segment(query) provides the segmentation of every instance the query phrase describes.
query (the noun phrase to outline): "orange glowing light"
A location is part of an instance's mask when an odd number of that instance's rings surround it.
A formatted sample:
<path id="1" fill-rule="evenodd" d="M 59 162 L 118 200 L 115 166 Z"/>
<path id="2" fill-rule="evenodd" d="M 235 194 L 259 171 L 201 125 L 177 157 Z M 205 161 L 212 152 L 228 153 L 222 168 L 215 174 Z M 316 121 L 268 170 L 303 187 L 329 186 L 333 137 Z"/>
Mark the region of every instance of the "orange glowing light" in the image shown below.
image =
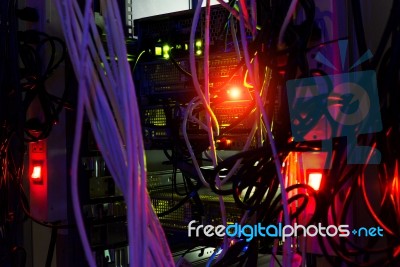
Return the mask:
<path id="1" fill-rule="evenodd" d="M 240 98 L 242 93 L 240 88 L 235 87 L 233 87 L 227 91 L 228 94 L 231 99 L 236 100 Z"/>
<path id="2" fill-rule="evenodd" d="M 308 185 L 314 189 L 314 190 L 318 191 L 320 187 L 323 175 L 321 172 L 310 172 L 308 175 Z"/>

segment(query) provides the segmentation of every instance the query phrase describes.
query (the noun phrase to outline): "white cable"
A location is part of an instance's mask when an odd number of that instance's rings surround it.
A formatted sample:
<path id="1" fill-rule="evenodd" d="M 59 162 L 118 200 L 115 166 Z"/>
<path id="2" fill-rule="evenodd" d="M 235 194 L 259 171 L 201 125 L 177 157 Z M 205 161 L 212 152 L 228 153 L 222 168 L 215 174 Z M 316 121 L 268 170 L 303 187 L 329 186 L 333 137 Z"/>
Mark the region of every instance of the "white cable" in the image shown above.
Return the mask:
<path id="1" fill-rule="evenodd" d="M 84 112 L 83 106 L 87 96 L 82 89 L 85 84 L 81 83 L 79 87 L 83 92 L 78 100 L 77 115 L 77 123 L 75 131 L 75 141 L 73 146 L 73 150 L 71 166 L 71 178 L 72 198 L 78 231 L 81 233 L 81 237 L 83 247 L 86 254 L 89 266 L 94 267 L 95 263 L 87 237 L 82 235 L 85 234 L 85 227 L 81 213 L 79 202 L 78 187 L 78 174 L 80 142 L 82 131 L 83 116 Z M 76 59 L 85 59 L 85 53 L 82 53 L 79 57 L 76 50 L 72 50 L 71 56 Z M 67 38 L 71 37 L 71 33 L 70 28 L 67 28 Z M 79 66 L 79 71 L 84 71 L 84 66 Z M 82 46 L 85 46 L 85 40 L 82 41 Z M 66 10 L 70 9 L 70 6 L 66 6 Z M 85 11 L 88 7 L 86 5 Z M 89 31 L 86 28 L 85 31 Z M 68 15 L 68 11 L 66 12 Z"/>
<path id="2" fill-rule="evenodd" d="M 229 19 L 230 23 L 231 34 L 232 36 L 235 52 L 237 56 L 238 61 L 239 63 L 241 59 L 241 55 L 240 48 L 237 36 L 237 30 L 234 24 L 234 19 L 232 15 Z"/>
<path id="3" fill-rule="evenodd" d="M 208 78 L 209 64 L 209 11 L 209 1 L 207 1 L 206 10 L 205 40 L 204 63 L 204 87 L 205 93 L 203 94 L 199 86 L 195 63 L 194 48 L 194 36 L 199 18 L 201 2 L 200 0 L 196 9 L 191 30 L 189 50 L 190 54 L 190 66 L 194 84 L 199 97 L 203 104 L 206 110 L 206 129 L 209 135 L 209 141 L 211 149 L 211 159 L 215 168 L 217 163 L 216 158 L 216 151 L 210 118 L 213 114 L 209 105 L 209 82 Z M 199 165 L 195 156 L 187 135 L 187 122 L 190 115 L 195 107 L 195 98 L 189 104 L 183 121 L 182 128 L 183 136 L 197 173 L 201 181 L 204 185 L 209 186 L 202 174 Z M 218 188 L 221 188 L 222 184 L 229 180 L 239 166 L 241 161 L 239 159 L 235 164 L 226 177 L 221 181 L 218 175 L 215 179 L 215 183 Z M 226 225 L 226 218 L 224 202 L 222 196 L 219 196 L 221 211 L 221 216 L 223 224 Z M 257 124 L 254 124 L 251 133 L 246 142 L 244 149 L 249 149 L 251 142 L 257 128 Z M 224 249 L 219 258 L 220 260 L 224 255 L 228 249 L 228 238 L 224 237 Z M 252 32 L 255 32 L 255 22 L 253 28 Z M 246 25 L 250 22 L 246 21 Z M 254 16 L 252 20 L 255 20 Z"/>
<path id="4" fill-rule="evenodd" d="M 219 135 L 219 126 L 218 121 L 215 115 L 207 101 L 205 95 L 201 89 L 197 73 L 195 58 L 195 50 L 194 52 L 195 44 L 195 35 L 198 23 L 200 18 L 200 14 L 202 5 L 202 0 L 198 2 L 194 15 L 191 28 L 189 46 L 189 56 L 190 68 L 192 76 L 194 87 L 206 111 L 210 116 L 215 127 L 215 131 L 217 136 Z"/>
<path id="5" fill-rule="evenodd" d="M 184 115 L 184 118 L 182 124 L 182 134 L 184 138 L 187 147 L 197 174 L 200 180 L 203 184 L 204 186 L 209 187 L 209 184 L 205 179 L 202 173 L 197 159 L 190 142 L 187 132 L 187 124 L 188 118 L 190 114 L 194 109 L 197 105 L 195 103 L 198 99 L 197 97 L 192 99 L 189 103 L 186 111 Z"/>
<path id="6" fill-rule="evenodd" d="M 243 20 L 240 20 L 240 30 L 242 38 L 241 39 L 243 48 L 243 52 L 247 68 L 248 68 L 249 75 L 254 84 L 255 96 L 257 105 L 261 112 L 265 127 L 266 127 L 271 148 L 274 160 L 276 171 L 281 187 L 281 192 L 284 218 L 284 222 L 286 225 L 290 225 L 290 220 L 288 208 L 288 202 L 287 193 L 285 189 L 285 182 L 282 176 L 281 169 L 281 165 L 273 136 L 271 130 L 269 119 L 264 108 L 263 102 L 260 95 L 258 81 L 257 77 L 255 76 L 250 62 L 250 58 L 248 49 L 247 40 L 244 36 L 246 36 Z M 291 258 L 291 240 L 289 237 L 288 240 L 285 244 L 287 255 L 288 256 L 286 262 L 287 266 L 290 266 Z M 242 19 L 243 16 L 242 12 L 243 8 L 239 0 L 239 13 Z"/>
<path id="7" fill-rule="evenodd" d="M 206 99 L 209 106 L 210 102 L 209 81 L 209 62 L 210 30 L 210 19 L 211 13 L 210 0 L 206 0 L 206 7 L 205 38 L 205 42 L 204 71 L 205 89 Z M 216 167 L 218 163 L 217 160 L 216 149 L 213 132 L 212 130 L 209 133 L 209 141 L 210 145 L 211 157 L 214 168 Z M 224 226 L 227 226 L 227 221 L 225 205 L 224 200 L 222 195 L 218 195 L 219 203 L 220 205 L 221 221 Z M 206 113 L 207 126 L 212 129 L 211 120 L 211 114 Z M 218 188 L 222 186 L 220 177 L 217 174 L 215 178 L 215 183 Z M 223 239 L 223 243 L 224 247 L 228 247 L 228 237 L 225 235 Z M 223 257 L 226 252 L 222 252 L 220 256 Z"/>
<path id="8" fill-rule="evenodd" d="M 204 55 L 203 63 L 204 73 L 204 94 L 207 106 L 210 106 L 210 102 L 209 79 L 209 63 L 210 29 L 210 11 L 211 13 L 210 4 L 210 0 L 206 0 L 205 21 L 205 38 Z M 211 114 L 207 112 L 206 115 L 206 124 L 209 130 L 208 132 L 211 156 L 213 166 L 217 166 L 216 154 L 216 150 L 213 131 L 212 130 L 211 118 Z"/>
<path id="9" fill-rule="evenodd" d="M 253 40 L 255 39 L 257 32 L 257 4 L 256 0 L 250 0 L 251 12 L 251 18 L 252 32 Z"/>
<path id="10" fill-rule="evenodd" d="M 137 177 L 140 181 L 139 172 L 138 168 L 133 168 L 135 164 L 139 161 L 138 155 L 134 149 L 136 144 L 134 139 L 135 129 L 131 128 L 131 121 L 130 112 L 128 112 L 123 121 L 126 126 L 124 134 L 126 138 L 127 156 L 127 166 L 128 182 L 126 185 L 128 189 L 126 196 L 127 196 L 127 203 L 128 203 L 134 206 L 127 211 L 128 215 L 128 240 L 141 240 L 141 247 L 133 244 L 129 247 L 130 254 L 133 261 L 141 266 L 147 266 L 147 260 L 146 253 L 144 250 L 147 246 L 146 238 L 142 235 L 147 232 L 142 225 L 146 223 L 146 215 L 143 210 L 143 206 L 140 205 L 142 196 Z M 114 43 L 112 38 L 109 39 L 110 53 L 110 60 L 113 66 L 116 76 L 119 76 L 119 86 L 123 87 L 122 83 L 126 78 L 123 71 L 118 68 L 118 63 L 122 60 L 119 58 L 115 59 L 114 49 L 114 45 L 117 51 L 122 47 L 118 47 L 118 43 Z M 106 3 L 102 0 L 103 9 L 106 11 L 104 15 L 106 21 L 114 20 L 113 15 L 113 7 L 105 9 Z M 129 109 L 129 103 L 128 106 L 126 102 L 128 95 L 123 94 L 122 89 L 120 101 L 125 102 L 123 106 Z M 115 28 L 115 24 L 110 23 L 110 25 L 106 23 L 106 28 L 110 32 L 119 31 Z M 135 218 L 141 218 L 134 223 Z M 132 178 L 128 179 L 131 174 Z M 140 162 L 138 167 L 140 168 Z M 135 196 L 136 202 L 134 199 Z"/>
<path id="11" fill-rule="evenodd" d="M 124 194 L 127 206 L 129 252 L 130 266 L 170 266 L 174 265 L 163 231 L 152 207 L 151 202 L 146 190 L 146 170 L 143 141 L 137 102 L 129 66 L 126 57 L 126 51 L 117 3 L 113 1 L 102 1 L 102 9 L 106 19 L 110 57 L 108 62 L 94 23 L 93 16 L 89 8 L 90 2 L 86 3 L 85 15 L 82 15 L 76 0 L 57 0 L 57 6 L 61 16 L 69 52 L 79 84 L 78 113 L 73 156 L 72 181 L 74 209 L 80 234 L 90 267 L 95 266 L 95 262 L 88 242 L 81 214 L 77 190 L 77 169 L 79 158 L 80 135 L 84 109 L 92 125 L 93 133 L 116 184 Z"/>
<path id="12" fill-rule="evenodd" d="M 242 20 L 240 18 L 239 12 L 235 9 L 231 7 L 228 3 L 224 2 L 224 0 L 217 0 L 219 4 L 229 11 L 231 15 L 233 15 L 238 21 Z M 244 22 L 247 29 L 248 29 L 253 32 L 251 25 L 250 26 L 249 21 L 245 20 Z"/>
<path id="13" fill-rule="evenodd" d="M 242 151 L 246 151 L 250 148 L 251 144 L 252 141 L 257 129 L 257 120 L 255 119 L 251 130 L 248 136 L 245 144 L 242 150 Z M 222 185 L 226 183 L 232 176 L 237 170 L 239 168 L 242 161 L 242 159 L 240 159 L 236 161 L 234 165 L 231 169 L 221 182 Z"/>

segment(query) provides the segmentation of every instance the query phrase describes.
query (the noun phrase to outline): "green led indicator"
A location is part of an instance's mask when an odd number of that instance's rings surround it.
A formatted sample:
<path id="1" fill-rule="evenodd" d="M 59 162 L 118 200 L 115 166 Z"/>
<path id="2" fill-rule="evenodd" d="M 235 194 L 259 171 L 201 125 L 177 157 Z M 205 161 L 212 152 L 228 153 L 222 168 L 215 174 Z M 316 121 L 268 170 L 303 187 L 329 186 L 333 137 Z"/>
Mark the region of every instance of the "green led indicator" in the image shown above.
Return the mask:
<path id="1" fill-rule="evenodd" d="M 164 45 L 163 48 L 164 53 L 167 53 L 170 49 L 169 45 Z"/>
<path id="2" fill-rule="evenodd" d="M 170 46 L 168 45 L 164 45 L 163 48 L 163 57 L 167 59 L 169 58 L 169 53 L 168 53 L 170 49 Z"/>
<path id="3" fill-rule="evenodd" d="M 155 47 L 155 55 L 160 56 L 162 55 L 162 48 L 160 47 Z"/>

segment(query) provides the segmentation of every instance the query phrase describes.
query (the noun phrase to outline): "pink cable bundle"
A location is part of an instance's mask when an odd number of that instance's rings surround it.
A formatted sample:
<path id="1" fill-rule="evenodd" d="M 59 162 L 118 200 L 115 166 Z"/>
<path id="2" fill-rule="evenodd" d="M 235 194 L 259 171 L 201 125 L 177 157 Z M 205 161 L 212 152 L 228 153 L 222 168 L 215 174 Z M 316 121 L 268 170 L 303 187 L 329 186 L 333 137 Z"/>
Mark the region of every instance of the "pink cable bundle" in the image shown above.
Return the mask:
<path id="1" fill-rule="evenodd" d="M 76 0 L 56 0 L 57 6 L 62 20 L 64 33 L 70 56 L 79 85 L 76 128 L 71 171 L 73 205 L 78 228 L 89 265 L 92 267 L 96 265 L 86 233 L 82 217 L 77 188 L 78 180 L 79 151 L 83 118 L 85 113 L 89 118 L 96 141 L 114 180 L 123 193 L 127 207 L 129 254 L 130 266 L 175 266 L 164 234 L 158 219 L 151 205 L 150 197 L 147 192 L 146 175 L 146 167 L 140 119 L 134 84 L 130 72 L 121 21 L 116 1 L 102 0 L 101 6 L 105 20 L 107 39 L 107 54 L 104 48 L 94 21 L 94 15 L 91 9 L 92 1 L 88 0 L 83 14 Z"/>

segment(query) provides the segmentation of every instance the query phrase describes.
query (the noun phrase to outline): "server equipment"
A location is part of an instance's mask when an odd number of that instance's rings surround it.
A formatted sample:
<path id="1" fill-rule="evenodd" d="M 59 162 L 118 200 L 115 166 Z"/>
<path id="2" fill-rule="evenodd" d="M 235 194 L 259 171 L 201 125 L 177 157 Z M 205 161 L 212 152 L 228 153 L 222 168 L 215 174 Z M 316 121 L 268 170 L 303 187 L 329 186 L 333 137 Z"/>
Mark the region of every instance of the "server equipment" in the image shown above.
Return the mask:
<path id="1" fill-rule="evenodd" d="M 135 82 L 141 107 L 142 124 L 144 131 L 144 136 L 147 147 L 152 149 L 165 148 L 165 144 L 171 145 L 181 139 L 181 121 L 189 101 L 196 96 L 190 71 L 189 52 L 189 38 L 193 15 L 193 10 L 185 11 L 146 18 L 135 21 L 135 28 L 138 39 L 138 53 L 144 53 L 135 70 Z M 229 27 L 237 27 L 230 24 L 230 13 L 221 6 L 217 5 L 211 7 L 210 36 L 209 83 L 211 106 L 220 124 L 222 135 L 216 138 L 221 149 L 241 149 L 245 142 L 255 120 L 253 112 L 254 103 L 251 91 L 251 86 L 245 86 L 245 78 L 244 63 L 240 55 L 234 51 L 234 43 L 227 41 L 232 39 L 232 33 Z M 201 84 L 205 83 L 202 79 L 204 73 L 203 58 L 204 41 L 203 30 L 205 17 L 203 9 L 196 35 L 195 49 L 197 73 Z M 191 139 L 200 140 L 207 138 L 204 131 L 200 130 L 199 125 L 189 124 L 187 131 Z M 200 106 L 195 113 L 200 119 L 205 113 Z"/>

